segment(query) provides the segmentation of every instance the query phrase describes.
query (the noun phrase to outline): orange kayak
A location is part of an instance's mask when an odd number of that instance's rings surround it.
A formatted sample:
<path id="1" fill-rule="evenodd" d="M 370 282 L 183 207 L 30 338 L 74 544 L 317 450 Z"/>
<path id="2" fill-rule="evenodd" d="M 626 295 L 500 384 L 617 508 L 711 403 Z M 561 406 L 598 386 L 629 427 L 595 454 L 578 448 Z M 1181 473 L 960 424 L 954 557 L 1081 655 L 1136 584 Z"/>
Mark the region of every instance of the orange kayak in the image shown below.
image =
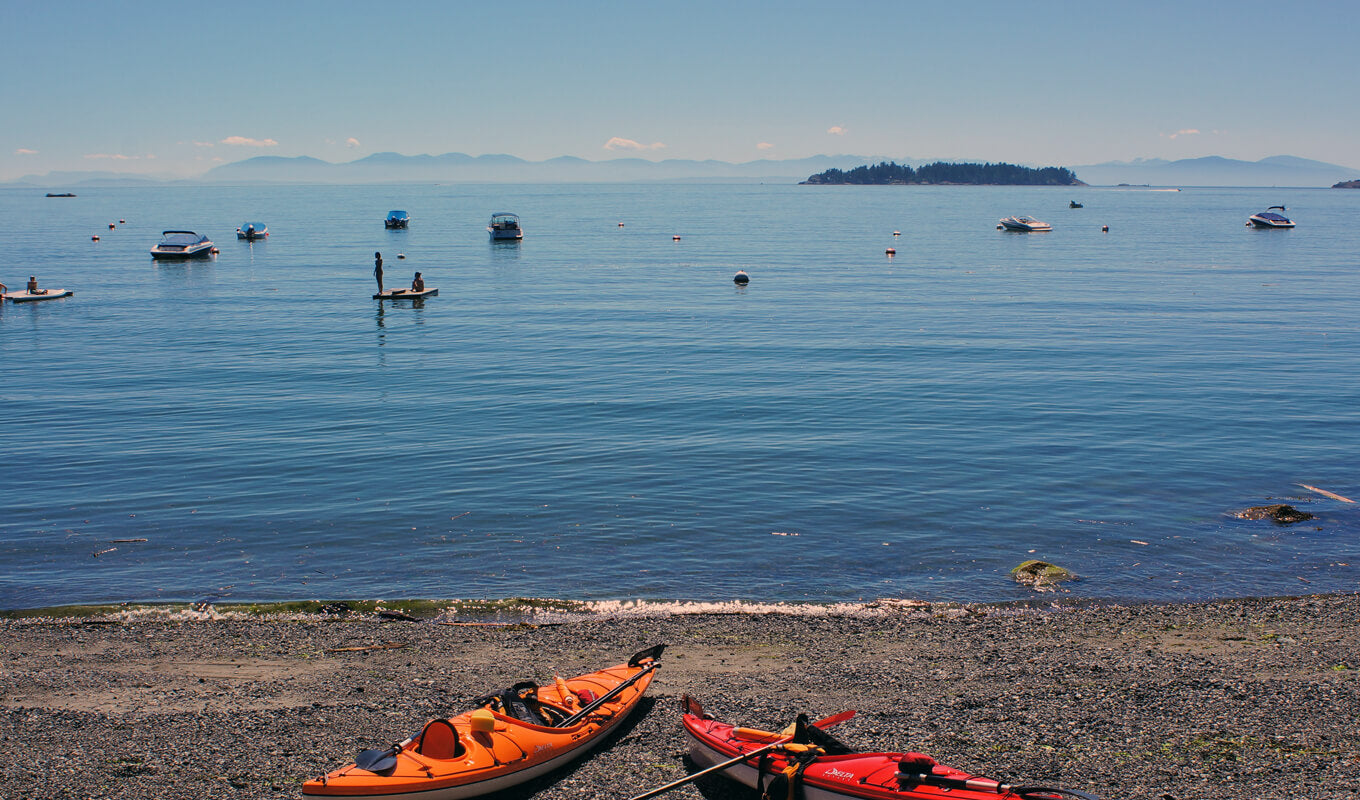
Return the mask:
<path id="1" fill-rule="evenodd" d="M 426 724 L 421 733 L 385 749 L 363 751 L 351 764 L 305 783 L 301 792 L 307 797 L 348 797 L 374 800 L 418 797 L 422 800 L 447 800 L 474 797 L 511 787 L 549 772 L 585 755 L 636 709 L 660 665 L 661 644 L 635 654 L 629 662 L 540 687 L 527 681 L 476 701 L 477 708 L 449 719 L 436 719 Z"/>

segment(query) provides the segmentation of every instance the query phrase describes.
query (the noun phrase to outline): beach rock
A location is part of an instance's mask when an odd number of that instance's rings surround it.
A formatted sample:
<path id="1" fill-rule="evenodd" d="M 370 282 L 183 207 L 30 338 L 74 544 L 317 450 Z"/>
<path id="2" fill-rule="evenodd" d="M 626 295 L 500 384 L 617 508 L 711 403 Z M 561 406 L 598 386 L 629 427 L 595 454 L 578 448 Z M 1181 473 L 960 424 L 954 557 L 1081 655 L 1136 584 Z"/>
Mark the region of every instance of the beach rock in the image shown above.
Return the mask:
<path id="1" fill-rule="evenodd" d="M 1272 504 L 1270 505 L 1250 507 L 1235 514 L 1236 518 L 1251 520 L 1269 519 L 1277 524 L 1288 524 L 1315 519 L 1314 515 L 1307 512 L 1300 511 L 1287 504 Z"/>
<path id="2" fill-rule="evenodd" d="M 1053 587 L 1062 582 L 1077 579 L 1077 575 L 1064 568 L 1039 560 L 1027 560 L 1011 570 L 1012 577 L 1019 583 L 1041 591 L 1052 591 Z"/>

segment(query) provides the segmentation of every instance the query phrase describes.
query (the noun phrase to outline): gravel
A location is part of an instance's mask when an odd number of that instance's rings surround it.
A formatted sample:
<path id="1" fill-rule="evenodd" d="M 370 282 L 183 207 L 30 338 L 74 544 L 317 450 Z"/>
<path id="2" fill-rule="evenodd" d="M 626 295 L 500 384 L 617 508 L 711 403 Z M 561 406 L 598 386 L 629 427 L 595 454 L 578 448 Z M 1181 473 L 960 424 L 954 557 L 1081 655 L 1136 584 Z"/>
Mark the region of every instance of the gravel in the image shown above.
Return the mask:
<path id="1" fill-rule="evenodd" d="M 44 618 L 0 621 L 0 798 L 297 798 L 302 781 L 349 762 L 359 750 L 405 738 L 430 718 L 458 714 L 479 694 L 531 677 L 541 683 L 610 665 L 655 642 L 669 645 L 649 699 L 628 726 L 580 764 L 535 781 L 507 797 L 625 798 L 688 773 L 677 698 L 692 693 L 716 717 L 751 727 L 780 729 L 802 711 L 816 718 L 852 707 L 860 713 L 834 732 L 861 750 L 922 751 L 951 766 L 1008 780 L 1064 786 L 1107 798 L 1360 799 L 1360 594 L 1133 607 L 907 606 L 838 615 L 710 614 L 587 620 L 547 626 L 473 627 L 359 618 L 204 618 L 132 615 L 92 620 Z M 714 777 L 672 792 L 673 799 L 750 800 L 752 793 Z M 377 644 L 389 649 L 327 652 Z"/>

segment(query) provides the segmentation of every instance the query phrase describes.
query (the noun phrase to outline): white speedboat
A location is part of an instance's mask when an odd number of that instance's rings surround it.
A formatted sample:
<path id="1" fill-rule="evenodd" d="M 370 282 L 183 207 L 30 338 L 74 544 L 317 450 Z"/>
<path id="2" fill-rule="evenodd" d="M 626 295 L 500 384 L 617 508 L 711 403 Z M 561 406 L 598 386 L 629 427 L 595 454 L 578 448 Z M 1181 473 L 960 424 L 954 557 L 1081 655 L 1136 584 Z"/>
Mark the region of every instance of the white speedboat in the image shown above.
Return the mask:
<path id="1" fill-rule="evenodd" d="M 256 222 L 247 222 L 237 229 L 237 238 L 251 241 L 263 239 L 269 236 L 267 227 L 264 223 Z"/>
<path id="2" fill-rule="evenodd" d="M 213 242 L 206 237 L 191 231 L 181 231 L 171 230 L 163 232 L 163 238 L 161 242 L 151 248 L 150 252 L 153 258 L 158 260 L 177 259 L 184 259 L 210 255 L 213 248 Z"/>
<path id="3" fill-rule="evenodd" d="M 391 210 L 385 220 L 385 228 L 390 229 L 404 229 L 408 228 L 410 219 L 408 213 L 403 210 Z"/>
<path id="4" fill-rule="evenodd" d="M 1259 228 L 1295 228 L 1295 223 L 1283 214 L 1287 209 L 1283 206 L 1272 206 L 1266 211 L 1257 213 L 1250 216 L 1247 225 Z"/>
<path id="5" fill-rule="evenodd" d="M 490 237 L 493 241 L 504 240 L 518 240 L 523 238 L 523 232 L 517 214 L 501 212 L 493 215 L 487 227 Z"/>
<path id="6" fill-rule="evenodd" d="M 1035 232 L 1052 231 L 1052 225 L 1028 216 L 1016 215 L 999 220 L 999 226 L 1009 231 Z"/>

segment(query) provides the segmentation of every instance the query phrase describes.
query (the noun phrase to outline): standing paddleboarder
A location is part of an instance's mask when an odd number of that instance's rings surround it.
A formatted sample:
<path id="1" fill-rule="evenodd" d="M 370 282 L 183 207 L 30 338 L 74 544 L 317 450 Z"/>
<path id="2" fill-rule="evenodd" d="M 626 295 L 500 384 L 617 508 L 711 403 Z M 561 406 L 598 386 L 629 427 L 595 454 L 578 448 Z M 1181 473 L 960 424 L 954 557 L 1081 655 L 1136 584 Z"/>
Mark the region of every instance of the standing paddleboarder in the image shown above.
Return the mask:
<path id="1" fill-rule="evenodd" d="M 375 259 L 374 276 L 376 280 L 379 294 L 383 293 L 383 278 L 382 257 L 380 252 L 375 252 Z"/>

